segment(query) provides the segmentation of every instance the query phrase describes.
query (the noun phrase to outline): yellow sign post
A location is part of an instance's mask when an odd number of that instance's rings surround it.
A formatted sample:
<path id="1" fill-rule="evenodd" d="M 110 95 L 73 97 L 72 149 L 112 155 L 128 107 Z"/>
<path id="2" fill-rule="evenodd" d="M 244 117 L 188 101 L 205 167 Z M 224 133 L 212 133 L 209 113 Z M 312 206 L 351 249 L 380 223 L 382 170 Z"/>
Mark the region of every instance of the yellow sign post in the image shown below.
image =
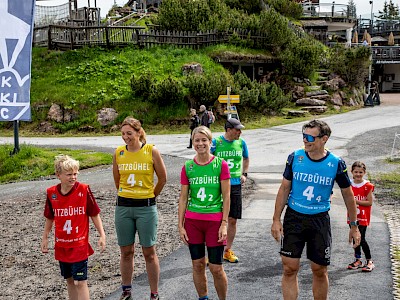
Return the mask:
<path id="1" fill-rule="evenodd" d="M 240 103 L 240 99 L 239 95 L 230 95 L 230 103 Z M 228 95 L 221 95 L 218 97 L 218 101 L 221 103 L 227 103 L 228 101 Z"/>
<path id="2" fill-rule="evenodd" d="M 228 115 L 228 119 L 232 117 L 232 114 L 233 110 L 231 104 L 232 103 L 240 103 L 240 96 L 238 95 L 230 95 L 231 90 L 231 86 L 227 86 L 227 95 L 221 95 L 218 97 L 218 101 L 221 103 L 225 103 L 227 104 L 227 108 L 226 111 Z M 236 106 L 234 109 L 236 112 L 237 119 L 239 119 L 239 117 L 236 110 Z"/>

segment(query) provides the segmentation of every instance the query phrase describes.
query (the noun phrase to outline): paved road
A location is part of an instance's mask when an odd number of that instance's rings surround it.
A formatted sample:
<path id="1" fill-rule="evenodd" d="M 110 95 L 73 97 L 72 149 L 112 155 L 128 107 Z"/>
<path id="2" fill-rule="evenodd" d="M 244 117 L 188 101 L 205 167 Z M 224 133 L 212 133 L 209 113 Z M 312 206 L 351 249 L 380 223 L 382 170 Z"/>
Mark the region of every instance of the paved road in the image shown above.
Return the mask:
<path id="1" fill-rule="evenodd" d="M 248 143 L 251 157 L 250 170 L 250 177 L 256 181 L 257 189 L 250 205 L 244 212 L 244 217 L 239 223 L 238 232 L 234 247 L 241 263 L 225 265 L 229 281 L 229 299 L 282 299 L 280 288 L 281 272 L 281 265 L 278 253 L 279 247 L 270 235 L 270 228 L 275 196 L 281 177 L 287 155 L 293 150 L 302 145 L 301 128 L 303 122 L 265 129 L 243 131 L 243 137 Z M 371 230 L 367 231 L 377 267 L 370 275 L 344 269 L 352 258 L 352 249 L 347 242 L 348 229 L 346 223 L 346 214 L 344 205 L 339 192 L 335 189 L 331 213 L 333 240 L 332 264 L 329 268 L 330 286 L 329 298 L 334 299 L 378 299 L 382 300 L 393 299 L 393 294 L 388 229 L 383 216 L 378 206 L 374 206 Z M 400 126 L 400 100 L 388 93 L 392 105 L 385 105 L 385 95 L 381 95 L 383 106 L 366 108 L 344 114 L 323 118 L 331 127 L 333 132 L 327 146 L 330 150 L 346 159 L 348 143 L 358 135 L 368 131 Z M 191 265 L 188 249 L 182 247 L 161 261 L 161 275 L 160 292 L 163 299 L 197 299 L 191 276 Z M 111 151 L 122 142 L 120 137 L 56 138 L 21 138 L 20 143 L 78 148 L 93 148 Z M 163 154 L 181 158 L 192 158 L 195 151 L 186 149 L 188 134 L 163 136 L 148 136 L 148 141 L 155 144 Z M 298 299 L 312 299 L 311 284 L 312 279 L 309 264 L 306 259 L 302 259 L 302 266 L 299 276 L 300 294 Z M 146 299 L 149 290 L 145 273 L 134 281 L 135 299 Z M 107 299 L 119 299 L 119 290 L 110 295 Z M 12 138 L 0 138 L 0 143 L 13 143 Z M 214 289 L 210 284 L 210 297 L 217 299 Z M 171 164 L 171 168 L 181 167 Z"/>

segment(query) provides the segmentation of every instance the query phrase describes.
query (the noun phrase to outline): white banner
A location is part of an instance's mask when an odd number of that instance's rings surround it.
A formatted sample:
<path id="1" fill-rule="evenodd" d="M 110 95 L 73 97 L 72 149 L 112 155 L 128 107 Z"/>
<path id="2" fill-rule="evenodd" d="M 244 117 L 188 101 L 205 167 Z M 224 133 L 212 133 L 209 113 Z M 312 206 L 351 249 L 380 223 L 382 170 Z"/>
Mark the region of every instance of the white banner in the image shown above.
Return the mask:
<path id="1" fill-rule="evenodd" d="M 0 121 L 13 121 L 18 120 L 27 121 L 31 120 L 30 99 L 31 71 L 32 40 L 35 0 L 0 0 L 0 100 Z"/>

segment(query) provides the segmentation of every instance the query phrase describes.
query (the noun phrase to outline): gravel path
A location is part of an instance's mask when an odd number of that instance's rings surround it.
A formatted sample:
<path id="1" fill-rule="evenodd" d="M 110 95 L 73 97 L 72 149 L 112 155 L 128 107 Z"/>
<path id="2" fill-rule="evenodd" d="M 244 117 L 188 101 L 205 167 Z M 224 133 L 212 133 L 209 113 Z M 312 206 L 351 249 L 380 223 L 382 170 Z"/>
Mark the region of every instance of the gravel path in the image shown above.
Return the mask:
<path id="1" fill-rule="evenodd" d="M 65 283 L 60 274 L 58 262 L 54 260 L 54 253 L 51 249 L 53 238 L 49 238 L 49 252 L 46 256 L 40 252 L 41 237 L 44 223 L 43 212 L 46 188 L 57 183 L 56 179 L 16 183 L 0 186 L 1 191 L 0 200 L 0 216 L 2 227 L 0 234 L 0 258 L 1 300 L 28 299 L 67 299 L 67 295 Z M 114 230 L 114 204 L 116 195 L 110 165 L 81 171 L 78 180 L 90 184 L 92 190 L 102 211 L 101 215 L 107 239 L 106 250 L 102 253 L 96 251 L 97 239 L 97 232 L 91 223 L 91 230 L 90 241 L 96 252 L 89 259 L 89 284 L 91 299 L 101 299 L 120 287 L 119 256 L 119 251 Z M 168 183 L 164 188 L 161 194 L 157 199 L 159 216 L 157 253 L 160 259 L 175 250 L 182 245 L 180 241 L 177 229 L 177 207 L 180 188 L 179 181 L 180 170 L 185 159 L 168 156 L 163 156 L 168 172 Z M 135 255 L 135 264 L 134 277 L 145 271 L 144 259 L 138 246 Z M 254 185 L 250 179 L 243 189 L 245 202 L 244 206 L 248 204 Z"/>

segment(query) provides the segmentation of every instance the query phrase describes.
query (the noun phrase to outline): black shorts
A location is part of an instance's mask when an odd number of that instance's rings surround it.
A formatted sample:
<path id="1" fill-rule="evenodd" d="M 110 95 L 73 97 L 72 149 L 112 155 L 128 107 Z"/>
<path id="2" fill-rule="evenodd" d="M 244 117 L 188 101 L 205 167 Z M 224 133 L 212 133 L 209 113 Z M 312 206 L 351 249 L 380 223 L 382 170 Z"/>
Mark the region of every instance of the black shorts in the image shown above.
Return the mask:
<path id="1" fill-rule="evenodd" d="M 86 260 L 78 262 L 73 263 L 59 262 L 61 273 L 61 274 L 64 278 L 65 279 L 72 278 L 77 281 L 82 281 L 87 280 L 88 270 L 88 261 L 86 258 Z"/>
<path id="2" fill-rule="evenodd" d="M 281 246 L 280 254 L 287 257 L 300 258 L 302 254 L 305 245 L 307 242 L 307 258 L 315 263 L 319 265 L 327 266 L 330 264 L 331 248 L 332 237 L 331 234 L 330 218 L 328 212 L 325 212 L 313 215 L 308 215 L 299 213 L 288 207 L 287 207 L 284 219 L 283 228 L 284 234 Z"/>
<path id="3" fill-rule="evenodd" d="M 230 198 L 230 208 L 229 217 L 236 219 L 241 219 L 242 217 L 242 191 L 241 184 L 237 185 L 231 185 Z"/>

